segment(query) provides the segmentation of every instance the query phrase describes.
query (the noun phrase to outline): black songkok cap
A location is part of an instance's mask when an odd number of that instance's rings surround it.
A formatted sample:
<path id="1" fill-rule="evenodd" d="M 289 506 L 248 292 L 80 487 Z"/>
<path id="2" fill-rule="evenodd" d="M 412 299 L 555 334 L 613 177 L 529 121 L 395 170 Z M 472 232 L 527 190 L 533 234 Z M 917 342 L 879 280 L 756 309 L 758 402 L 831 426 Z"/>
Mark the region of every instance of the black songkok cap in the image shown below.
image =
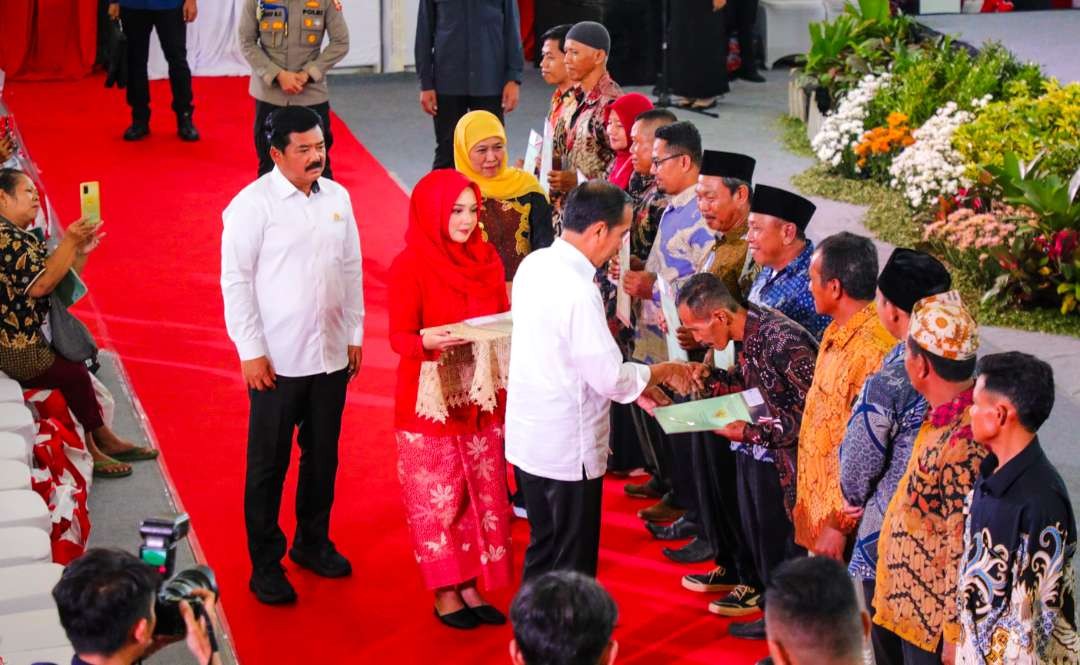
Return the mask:
<path id="1" fill-rule="evenodd" d="M 940 261 L 929 254 L 906 248 L 896 248 L 881 271 L 877 284 L 883 295 L 888 301 L 906 312 L 911 313 L 916 302 L 930 296 L 950 291 L 951 285 L 951 277 L 948 271 Z"/>
<path id="2" fill-rule="evenodd" d="M 700 175 L 738 179 L 751 184 L 756 162 L 756 160 L 749 156 L 737 153 L 711 150 L 704 150 Z"/>
<path id="3" fill-rule="evenodd" d="M 809 200 L 792 192 L 763 184 L 755 186 L 751 206 L 751 212 L 769 215 L 796 225 L 800 231 L 805 231 L 816 209 L 815 205 Z"/>
<path id="4" fill-rule="evenodd" d="M 566 40 L 571 40 L 576 41 L 592 48 L 599 49 L 609 54 L 611 42 L 609 31 L 601 24 L 593 21 L 584 21 L 575 24 L 569 31 L 566 36 Z"/>

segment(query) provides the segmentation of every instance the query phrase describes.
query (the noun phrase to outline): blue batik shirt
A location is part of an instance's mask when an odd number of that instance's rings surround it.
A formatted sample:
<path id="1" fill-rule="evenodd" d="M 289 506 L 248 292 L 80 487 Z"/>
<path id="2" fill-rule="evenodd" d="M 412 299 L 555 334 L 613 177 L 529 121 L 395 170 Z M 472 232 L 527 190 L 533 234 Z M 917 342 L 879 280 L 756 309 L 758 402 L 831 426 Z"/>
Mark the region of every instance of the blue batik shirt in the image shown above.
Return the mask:
<path id="1" fill-rule="evenodd" d="M 777 271 L 770 267 L 763 267 L 753 282 L 748 298 L 751 303 L 768 306 L 779 310 L 813 334 L 816 339 L 820 340 L 825 329 L 831 321 L 831 317 L 817 314 L 809 285 L 809 268 L 814 248 L 813 243 L 807 239 L 805 249 L 788 265 Z"/>
<path id="2" fill-rule="evenodd" d="M 901 342 L 885 356 L 880 371 L 868 377 L 854 405 L 840 449 L 840 479 L 842 493 L 848 504 L 864 507 L 849 568 L 851 575 L 857 579 L 874 579 L 877 562 L 878 541 L 886 509 L 906 470 L 913 446 L 928 409 L 928 403 L 912 386 L 904 365 L 905 343 Z"/>

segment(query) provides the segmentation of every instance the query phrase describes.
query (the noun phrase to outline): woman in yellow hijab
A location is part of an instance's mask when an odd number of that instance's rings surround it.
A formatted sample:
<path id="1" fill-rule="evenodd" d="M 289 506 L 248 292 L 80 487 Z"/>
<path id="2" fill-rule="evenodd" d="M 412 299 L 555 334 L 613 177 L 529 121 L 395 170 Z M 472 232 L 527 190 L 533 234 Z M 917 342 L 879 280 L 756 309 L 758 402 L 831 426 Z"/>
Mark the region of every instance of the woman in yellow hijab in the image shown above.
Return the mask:
<path id="1" fill-rule="evenodd" d="M 472 111 L 463 116 L 456 126 L 454 137 L 455 168 L 478 185 L 483 197 L 480 223 L 488 239 L 496 248 L 503 262 L 507 280 L 511 281 L 523 258 L 532 251 L 550 245 L 553 241 L 552 210 L 547 198 L 536 177 L 521 169 L 507 165 L 506 134 L 502 124 L 495 115 L 487 111 Z"/>

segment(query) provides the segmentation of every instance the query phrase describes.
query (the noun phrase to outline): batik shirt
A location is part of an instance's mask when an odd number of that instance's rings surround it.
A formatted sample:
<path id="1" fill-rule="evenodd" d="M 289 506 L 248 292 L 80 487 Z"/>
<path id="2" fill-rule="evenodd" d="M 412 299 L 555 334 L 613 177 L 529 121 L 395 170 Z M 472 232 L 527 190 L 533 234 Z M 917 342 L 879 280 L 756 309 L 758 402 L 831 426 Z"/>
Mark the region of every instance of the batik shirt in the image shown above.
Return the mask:
<path id="1" fill-rule="evenodd" d="M 697 272 L 708 272 L 718 277 L 725 285 L 732 296 L 741 303 L 745 303 L 740 284 L 740 279 L 745 271 L 748 249 L 748 242 L 746 238 L 748 227 L 748 219 L 725 232 L 716 234 L 714 242 Z"/>
<path id="2" fill-rule="evenodd" d="M 641 174 L 635 171 L 631 176 L 627 190 L 633 204 L 633 222 L 631 230 L 631 254 L 645 262 L 648 258 L 664 212 L 668 205 L 668 197 L 660 191 L 653 176 Z"/>
<path id="3" fill-rule="evenodd" d="M 48 317 L 50 302 L 48 297 L 36 298 L 28 294 L 28 290 L 45 270 L 48 256 L 45 244 L 33 232 L 21 229 L 0 216 L 0 345 L 12 349 L 20 350 L 42 343 L 41 327 Z"/>
<path id="4" fill-rule="evenodd" d="M 715 240 L 712 232 L 707 226 L 698 209 L 694 187 L 689 187 L 671 199 L 662 217 L 656 237 L 645 266 L 645 270 L 665 279 L 672 287 L 676 295 L 684 282 L 694 275 Z M 660 294 L 658 286 L 654 284 L 652 298 L 642 302 L 642 314 L 636 327 L 634 359 L 649 364 L 666 361 L 668 357 L 665 337 L 658 325 L 660 309 Z"/>
<path id="5" fill-rule="evenodd" d="M 1036 440 L 999 469 L 997 458 L 991 454 L 982 462 L 979 477 L 967 503 L 967 522 L 964 535 L 964 556 L 960 571 L 958 604 L 961 632 L 957 655 L 957 664 L 982 665 L 986 663 L 1035 664 L 1074 664 L 1080 661 L 1080 644 L 1076 630 L 1073 559 L 1076 548 L 1075 519 L 1065 484 Z"/>
<path id="6" fill-rule="evenodd" d="M 867 377 L 879 369 L 884 357 L 897 342 L 880 323 L 874 303 L 869 303 L 842 325 L 833 320 L 823 335 L 812 385 L 807 400 L 799 437 L 797 502 L 794 516 L 795 542 L 811 550 L 825 526 L 846 530 L 854 529 L 854 523 L 844 517 L 839 474 L 839 446 L 844 437 L 853 406 Z"/>
<path id="7" fill-rule="evenodd" d="M 760 461 L 772 462 L 777 468 L 786 510 L 790 519 L 795 501 L 795 481 L 798 438 L 806 399 L 813 377 L 818 348 L 817 340 L 804 328 L 774 309 L 752 304 L 748 307 L 744 338 L 736 366 L 730 371 L 714 369 L 706 384 L 706 391 L 714 396 L 755 388 L 759 390 L 774 420 L 766 423 L 748 425 L 744 442 L 731 442 L 732 451 L 749 455 Z"/>
<path id="8" fill-rule="evenodd" d="M 840 450 L 840 481 L 842 493 L 847 503 L 864 508 L 849 568 L 850 575 L 859 580 L 874 579 L 877 562 L 878 539 L 885 511 L 906 469 L 913 444 L 923 422 L 928 405 L 924 398 L 913 388 L 904 365 L 905 343 L 901 342 L 885 357 L 881 370 L 867 378 L 853 409 Z"/>
<path id="9" fill-rule="evenodd" d="M 568 159 L 563 159 L 563 170 L 578 170 L 588 179 L 603 179 L 611 162 L 615 156 L 615 151 L 610 147 L 606 132 L 606 126 L 612 103 L 623 94 L 621 89 L 608 74 L 605 74 L 589 92 L 584 92 L 580 87 L 576 87 L 577 102 L 568 131 L 566 146 Z"/>
<path id="10" fill-rule="evenodd" d="M 924 650 L 934 652 L 943 638 L 955 644 L 959 637 L 957 598 L 958 572 L 963 555 L 964 503 L 973 486 L 986 449 L 972 439 L 970 412 L 973 390 L 968 389 L 949 402 L 931 409 L 917 436 L 906 471 L 886 511 L 880 535 L 874 599 L 874 622 Z"/>
<path id="11" fill-rule="evenodd" d="M 561 166 L 567 152 L 567 139 L 570 123 L 578 104 L 575 85 L 560 93 L 557 89 L 553 92 L 548 118 L 548 122 L 552 125 L 552 148 L 553 164 Z M 552 209 L 552 218 L 555 238 L 561 234 L 561 224 L 562 206 L 566 194 L 562 192 L 550 191 L 549 198 Z"/>
<path id="12" fill-rule="evenodd" d="M 818 314 L 815 308 L 812 295 L 809 288 L 809 268 L 814 248 L 813 242 L 807 240 L 805 249 L 790 263 L 778 271 L 768 267 L 762 267 L 751 287 L 748 299 L 750 303 L 766 305 L 778 309 L 805 328 L 820 339 L 825 329 L 831 321 L 830 317 Z"/>

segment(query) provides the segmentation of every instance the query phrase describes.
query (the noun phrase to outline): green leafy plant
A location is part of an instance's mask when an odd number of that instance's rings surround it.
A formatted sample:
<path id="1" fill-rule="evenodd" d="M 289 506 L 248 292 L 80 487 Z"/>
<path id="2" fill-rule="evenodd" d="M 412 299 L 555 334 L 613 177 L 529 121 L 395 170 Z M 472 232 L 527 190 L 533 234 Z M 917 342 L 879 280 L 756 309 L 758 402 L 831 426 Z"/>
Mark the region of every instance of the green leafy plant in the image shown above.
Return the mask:
<path id="1" fill-rule="evenodd" d="M 1007 202 L 1027 207 L 1037 215 L 1040 227 L 1049 234 L 1068 229 L 1080 229 L 1080 203 L 1077 199 L 1077 191 L 1080 187 L 1080 167 L 1073 173 L 1070 181 L 1066 182 L 1055 173 L 1045 173 L 1043 169 L 1045 153 L 1041 153 L 1029 162 L 1024 162 L 1014 153 L 1009 152 L 1004 156 L 1002 165 L 988 165 L 983 180 L 984 184 L 988 180 Z"/>

